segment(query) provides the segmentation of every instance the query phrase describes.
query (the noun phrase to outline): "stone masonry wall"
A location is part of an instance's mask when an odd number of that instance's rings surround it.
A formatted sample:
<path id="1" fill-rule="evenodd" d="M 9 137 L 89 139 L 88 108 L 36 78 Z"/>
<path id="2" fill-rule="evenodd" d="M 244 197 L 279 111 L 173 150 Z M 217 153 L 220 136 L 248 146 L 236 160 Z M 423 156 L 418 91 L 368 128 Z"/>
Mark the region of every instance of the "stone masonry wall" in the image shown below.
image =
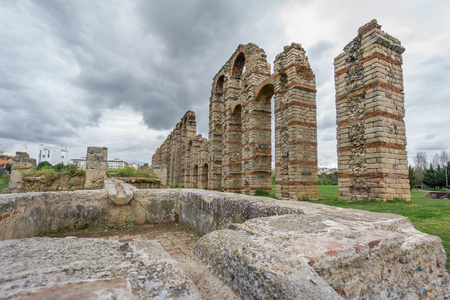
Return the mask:
<path id="1" fill-rule="evenodd" d="M 275 95 L 276 116 L 275 121 L 277 145 L 276 160 L 277 172 L 277 198 L 298 200 L 304 197 L 314 200 L 318 199 L 317 188 L 317 152 L 315 80 L 304 51 L 298 44 L 292 44 L 275 60 L 276 72 L 272 75 L 263 49 L 254 44 L 240 45 L 214 78 L 210 98 L 209 131 L 208 140 L 196 134 L 195 117 L 194 112 L 188 111 L 156 152 L 152 158 L 152 169 L 167 169 L 167 179 L 163 184 L 171 186 L 181 185 L 182 187 L 231 191 L 252 194 L 258 189 L 271 193 L 271 112 L 271 99 Z"/>
<path id="2" fill-rule="evenodd" d="M 107 147 L 87 147 L 86 164 L 86 170 L 85 189 L 89 190 L 96 189 L 102 189 L 104 180 L 106 178 L 107 164 Z"/>
<path id="3" fill-rule="evenodd" d="M 295 200 L 305 198 L 313 200 L 318 200 L 317 174 L 318 170 L 317 147 L 316 94 L 315 77 L 311 69 L 303 48 L 298 44 L 294 43 L 290 46 L 285 48 L 284 52 L 277 56 L 275 63 L 275 73 L 274 77 L 275 91 L 275 130 L 276 172 L 276 197 Z"/>
<path id="4" fill-rule="evenodd" d="M 16 156 L 12 160 L 11 172 L 11 176 L 9 184 L 8 189 L 5 189 L 1 192 L 6 193 L 16 193 L 24 191 L 25 184 L 23 178 L 24 174 L 36 171 L 36 160 L 29 157 L 28 153 L 22 152 L 16 152 Z"/>
<path id="5" fill-rule="evenodd" d="M 195 254 L 205 263 L 227 284 L 246 299 L 386 299 L 393 296 L 408 299 L 446 299 L 449 294 L 449 276 L 445 269 L 446 255 L 439 238 L 416 230 L 408 218 L 395 215 L 332 207 L 299 201 L 281 201 L 268 198 L 192 189 L 138 190 L 123 182 L 105 180 L 105 190 L 88 191 L 32 193 L 0 195 L 0 240 L 17 239 L 37 236 L 47 231 L 70 227 L 78 228 L 97 220 L 108 226 L 120 226 L 125 219 L 132 219 L 138 224 L 179 222 L 204 235 L 195 246 Z M 128 203 L 118 202 L 120 189 L 127 195 Z M 34 261 L 40 254 L 31 254 L 30 261 Z M 72 253 L 74 248 L 69 245 L 65 250 Z M 18 251 L 25 248 L 17 247 Z"/>
<path id="6" fill-rule="evenodd" d="M 404 118 L 405 112 L 404 103 L 402 63 L 402 54 L 405 49 L 401 44 L 399 40 L 382 31 L 375 19 L 359 29 L 357 37 L 344 48 L 344 52 L 334 59 L 336 93 L 338 157 L 339 181 L 339 197 L 344 200 L 375 199 L 388 199 L 399 198 L 410 200 L 410 194 L 408 178 L 408 166 L 406 148 L 406 138 Z"/>

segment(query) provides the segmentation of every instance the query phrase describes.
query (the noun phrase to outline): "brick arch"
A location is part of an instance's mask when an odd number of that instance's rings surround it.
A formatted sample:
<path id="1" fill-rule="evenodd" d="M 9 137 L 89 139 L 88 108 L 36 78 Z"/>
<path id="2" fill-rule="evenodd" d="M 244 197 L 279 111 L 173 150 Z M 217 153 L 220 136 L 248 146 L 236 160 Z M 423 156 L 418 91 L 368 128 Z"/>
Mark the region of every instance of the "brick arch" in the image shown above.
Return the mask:
<path id="1" fill-rule="evenodd" d="M 274 79 L 273 77 L 269 77 L 260 84 L 259 85 L 256 89 L 255 93 L 255 97 L 256 101 L 262 101 L 266 103 L 270 102 L 270 100 L 274 94 Z"/>
<path id="2" fill-rule="evenodd" d="M 219 94 L 223 94 L 223 84 L 225 76 L 225 71 L 222 69 L 217 75 L 215 79 L 214 86 L 213 91 L 214 89 L 214 93 Z"/>
<path id="3" fill-rule="evenodd" d="M 239 77 L 242 75 L 244 67 L 248 57 L 247 50 L 243 47 L 241 47 L 234 57 L 231 67 L 232 75 L 235 76 Z"/>
<path id="4" fill-rule="evenodd" d="M 231 109 L 232 114 L 234 113 L 237 106 L 241 106 L 241 101 L 240 99 L 236 101 L 233 105 Z"/>

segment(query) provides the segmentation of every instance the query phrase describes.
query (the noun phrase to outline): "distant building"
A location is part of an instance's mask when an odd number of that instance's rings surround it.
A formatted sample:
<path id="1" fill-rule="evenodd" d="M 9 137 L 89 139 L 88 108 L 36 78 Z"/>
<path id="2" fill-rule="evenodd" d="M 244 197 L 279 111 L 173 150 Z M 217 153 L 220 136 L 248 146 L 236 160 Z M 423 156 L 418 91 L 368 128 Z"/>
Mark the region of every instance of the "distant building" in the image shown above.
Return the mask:
<path id="1" fill-rule="evenodd" d="M 338 169 L 337 168 L 321 167 L 319 168 L 318 169 L 318 174 L 327 173 L 325 174 L 330 174 L 338 171 Z"/>
<path id="2" fill-rule="evenodd" d="M 78 169 L 86 170 L 86 157 L 83 157 L 78 159 L 73 159 L 68 162 L 68 165 L 76 165 Z"/>
<path id="3" fill-rule="evenodd" d="M 0 159 L 0 169 L 5 169 L 7 164 L 12 164 L 12 161 L 10 160 L 6 160 Z"/>
<path id="4" fill-rule="evenodd" d="M 4 154 L 4 153 L 0 151 L 0 160 L 11 161 L 13 157 L 13 155 Z"/>
<path id="5" fill-rule="evenodd" d="M 19 146 L 14 149 L 18 152 L 23 152 L 28 153 L 30 157 L 36 159 L 36 163 L 38 164 L 41 162 L 46 161 L 53 165 L 56 165 L 60 163 L 67 165 L 69 158 L 69 152 L 68 148 L 64 146 L 60 146 L 40 144 L 27 144 Z"/>
<path id="6" fill-rule="evenodd" d="M 120 168 L 122 168 L 128 165 L 125 161 L 118 159 L 120 158 L 115 158 L 115 159 L 107 161 L 109 170 Z M 83 158 L 73 159 L 67 163 L 71 165 L 76 165 L 78 169 L 86 169 L 86 157 L 81 157 Z"/>
<path id="7" fill-rule="evenodd" d="M 42 143 L 39 148 L 39 152 L 38 163 L 45 161 L 49 162 L 50 164 L 55 165 L 61 163 L 65 165 L 67 165 L 67 164 L 69 160 L 68 154 L 69 156 L 69 152 L 67 147 L 62 148 L 64 149 L 51 147 L 45 147 Z"/>
<path id="8" fill-rule="evenodd" d="M 114 158 L 113 160 L 109 160 L 107 161 L 108 165 L 108 169 L 110 170 L 120 168 L 122 168 L 128 165 L 125 161 L 123 161 L 118 158 Z"/>

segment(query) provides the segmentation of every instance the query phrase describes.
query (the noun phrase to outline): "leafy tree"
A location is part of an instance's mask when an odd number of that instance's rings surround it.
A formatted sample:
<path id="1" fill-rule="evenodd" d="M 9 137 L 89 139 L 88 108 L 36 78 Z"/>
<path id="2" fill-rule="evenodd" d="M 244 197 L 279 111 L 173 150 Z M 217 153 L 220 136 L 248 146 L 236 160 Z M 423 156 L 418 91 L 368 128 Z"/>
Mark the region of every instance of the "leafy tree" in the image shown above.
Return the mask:
<path id="1" fill-rule="evenodd" d="M 435 171 L 432 164 L 430 164 L 430 167 L 424 171 L 422 181 L 426 186 L 431 187 L 432 187 L 434 190 L 437 185 L 437 178 L 436 169 Z"/>
<path id="2" fill-rule="evenodd" d="M 49 162 L 45 161 L 40 162 L 37 166 L 37 170 L 39 170 L 43 168 L 47 168 L 46 169 L 50 167 L 51 169 L 52 167 L 52 166 Z"/>
<path id="3" fill-rule="evenodd" d="M 6 171 L 11 172 L 11 170 L 12 164 L 9 163 L 5 165 L 7 166 L 5 167 Z"/>
<path id="4" fill-rule="evenodd" d="M 55 171 L 59 172 L 64 169 L 65 169 L 65 168 L 64 164 L 60 163 L 59 163 L 54 166 L 52 167 L 56 170 Z"/>

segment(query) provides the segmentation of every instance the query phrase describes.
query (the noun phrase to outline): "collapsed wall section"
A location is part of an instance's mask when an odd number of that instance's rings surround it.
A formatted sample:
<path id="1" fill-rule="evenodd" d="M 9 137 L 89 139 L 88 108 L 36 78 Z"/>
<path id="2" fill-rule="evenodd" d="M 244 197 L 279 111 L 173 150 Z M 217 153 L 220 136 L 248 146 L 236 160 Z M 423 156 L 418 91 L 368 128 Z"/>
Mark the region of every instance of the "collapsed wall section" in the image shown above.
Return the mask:
<path id="1" fill-rule="evenodd" d="M 401 44 L 399 40 L 382 31 L 376 19 L 358 29 L 358 36 L 344 48 L 344 52 L 334 59 L 336 96 L 339 185 L 339 193 L 340 199 L 348 200 L 373 199 L 390 199 L 399 198 L 410 200 L 404 116 L 405 115 L 403 85 L 402 54 L 405 49 Z"/>

